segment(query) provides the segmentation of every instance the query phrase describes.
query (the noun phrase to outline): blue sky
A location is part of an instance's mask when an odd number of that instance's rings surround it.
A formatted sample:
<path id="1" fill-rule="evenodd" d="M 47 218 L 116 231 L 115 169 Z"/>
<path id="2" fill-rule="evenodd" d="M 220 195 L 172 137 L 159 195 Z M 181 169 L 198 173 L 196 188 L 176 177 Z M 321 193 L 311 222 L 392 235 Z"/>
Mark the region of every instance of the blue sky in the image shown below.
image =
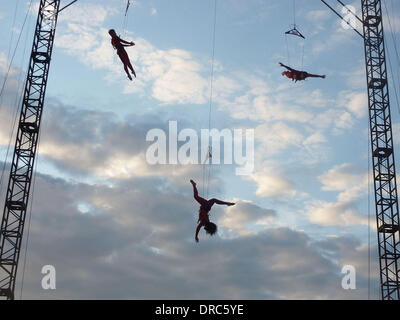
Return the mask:
<path id="1" fill-rule="evenodd" d="M 233 166 L 213 166 L 210 194 L 214 197 L 237 201 L 237 206 L 213 208 L 212 216 L 219 226 L 219 235 L 214 239 L 201 234 L 200 245 L 194 242 L 197 206 L 192 197 L 189 179 L 195 179 L 201 188 L 202 166 L 150 166 L 145 162 L 146 134 L 152 128 L 167 128 L 170 120 L 178 121 L 178 129 L 191 128 L 197 131 L 208 126 L 214 7 L 214 0 L 132 1 L 125 30 L 121 30 L 124 20 L 125 0 L 80 0 L 60 14 L 46 98 L 38 162 L 38 180 L 35 193 L 24 298 L 179 298 L 366 299 L 368 279 L 368 126 L 364 63 L 362 41 L 355 32 L 343 28 L 337 18 L 319 1 L 296 0 L 296 20 L 298 27 L 306 37 L 306 41 L 283 35 L 293 22 L 293 1 L 218 0 L 213 84 L 212 127 L 219 129 L 251 128 L 255 130 L 255 172 L 249 176 L 235 176 Z M 33 1 L 33 9 L 23 30 L 2 99 L 0 139 L 2 162 L 12 160 L 5 157 L 15 104 L 28 60 L 38 1 Z M 0 72 L 3 79 L 23 23 L 29 1 L 0 2 L 0 35 L 4 40 L 0 45 Z M 399 113 L 393 88 L 399 88 L 399 67 L 392 44 L 400 33 L 399 4 L 395 1 L 385 0 L 391 16 L 386 16 L 386 35 L 395 81 L 392 91 L 392 112 L 395 136 L 399 137 Z M 137 45 L 127 49 L 137 74 L 133 82 L 128 81 L 106 34 L 111 27 Z M 304 46 L 303 69 L 311 73 L 326 74 L 327 78 L 295 83 L 281 76 L 280 62 L 301 67 Z M 56 291 L 47 293 L 39 288 L 41 265 L 55 264 L 60 281 Z M 351 292 L 341 289 L 341 268 L 348 263 L 357 268 L 358 289 Z M 374 214 L 371 209 L 372 298 L 378 298 Z M 109 292 L 99 292 L 105 283 L 115 288 Z M 206 279 L 211 268 L 218 264 L 211 279 Z M 359 11 L 359 1 L 346 1 Z"/>

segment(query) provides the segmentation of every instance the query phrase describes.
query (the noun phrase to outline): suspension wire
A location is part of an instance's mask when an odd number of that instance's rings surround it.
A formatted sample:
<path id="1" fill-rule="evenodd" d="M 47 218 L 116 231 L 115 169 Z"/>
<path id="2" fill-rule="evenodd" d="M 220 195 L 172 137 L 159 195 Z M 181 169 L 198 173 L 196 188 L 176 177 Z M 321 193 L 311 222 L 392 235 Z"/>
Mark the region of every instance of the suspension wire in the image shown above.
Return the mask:
<path id="1" fill-rule="evenodd" d="M 359 16 L 354 12 L 349 9 L 341 0 L 337 0 L 337 2 L 339 2 L 342 6 L 348 10 L 348 14 L 349 13 L 355 17 L 362 25 L 363 23 L 363 22 Z"/>
<path id="2" fill-rule="evenodd" d="M 209 134 L 211 129 L 212 116 L 213 94 L 214 75 L 215 53 L 216 36 L 217 14 L 217 8 L 218 0 L 214 0 L 214 19 L 213 26 L 212 49 L 211 69 L 210 80 L 210 86 L 209 107 L 208 126 Z M 206 160 L 203 166 L 203 195 L 206 195 L 207 198 L 209 194 L 209 186 L 211 173 L 212 157 L 212 150 L 210 142 L 210 135 L 208 138 L 208 147 Z M 208 169 L 207 176 L 205 173 L 206 169 Z M 207 161 L 209 165 L 207 167 Z"/>
<path id="3" fill-rule="evenodd" d="M 14 135 L 16 127 L 17 118 L 19 113 L 21 109 L 22 104 L 23 92 L 25 85 L 27 71 L 20 73 L 17 83 L 18 83 L 16 92 L 14 100 L 14 112 L 12 118 L 13 120 L 11 125 L 6 153 L 3 164 L 2 165 L 0 177 L 0 193 L 4 180 L 4 176 L 7 162 L 9 154 L 11 147 L 12 139 Z M 27 46 L 29 33 L 27 30 L 25 33 L 25 38 L 23 50 L 21 57 L 20 66 L 21 70 L 24 63 Z M 31 24 L 31 17 L 29 17 L 28 26 L 32 25 Z"/>
<path id="4" fill-rule="evenodd" d="M 125 37 L 126 33 L 127 26 L 129 18 L 129 10 L 130 4 L 131 6 L 130 0 L 127 0 L 126 7 L 125 6 L 125 11 L 122 26 L 121 37 Z"/>
<path id="5" fill-rule="evenodd" d="M 397 109 L 400 115 L 400 103 L 398 89 L 396 85 L 396 79 L 394 74 L 393 69 L 390 52 L 387 43 L 385 43 L 385 48 L 387 52 L 388 59 L 389 65 L 389 69 L 392 80 L 395 95 L 396 99 Z M 399 54 L 395 40 L 393 29 L 388 9 L 386 4 L 386 0 L 383 1 L 388 19 L 390 31 L 392 38 L 393 42 L 393 46 L 395 51 L 398 64 L 400 65 L 400 58 Z"/>
<path id="6" fill-rule="evenodd" d="M 211 175 L 212 167 L 212 157 L 211 152 L 210 150 L 209 156 L 210 160 L 209 158 L 210 164 L 208 168 L 209 169 L 208 172 L 207 182 L 206 197 L 207 199 L 209 196 L 209 188 Z"/>
<path id="7" fill-rule="evenodd" d="M 368 139 L 368 175 L 367 179 L 368 183 L 368 201 L 367 205 L 368 209 L 368 300 L 370 300 L 371 282 L 371 226 L 370 228 L 371 222 L 371 208 L 370 204 L 371 198 L 371 162 L 371 139 L 369 129 L 369 118 L 368 120 L 368 124 L 367 129 L 368 127 L 367 133 Z"/>
<path id="8" fill-rule="evenodd" d="M 16 17 L 18 9 L 19 3 L 20 0 L 16 0 L 14 12 L 12 24 L 9 46 L 8 47 L 7 60 L 11 59 L 10 58 L 12 43 L 13 43 L 14 33 L 13 31 L 15 27 Z"/>
<path id="9" fill-rule="evenodd" d="M 19 87 L 16 93 L 16 97 L 15 102 L 16 108 L 14 108 L 13 121 L 12 125 L 10 129 L 8 145 L 7 146 L 5 158 L 2 166 L 0 178 L 0 190 L 1 190 L 4 180 L 4 175 L 9 154 L 11 147 L 12 139 L 14 135 L 16 127 L 17 119 L 17 117 L 21 109 L 22 97 L 22 91 L 25 86 L 25 80 L 22 87 L 21 83 L 22 79 L 20 79 L 19 83 Z M 18 96 L 19 94 L 19 98 L 18 100 Z"/>
<path id="10" fill-rule="evenodd" d="M 395 19 L 395 15 L 396 11 L 399 12 L 400 8 L 396 10 L 396 8 L 394 4 L 394 0 L 392 0 L 391 3 L 391 11 L 393 15 L 394 20 Z M 397 32 L 393 32 L 394 38 L 394 42 L 396 47 L 398 42 L 398 39 L 399 41 Z M 398 70 L 398 78 L 399 92 L 400 90 L 400 73 Z M 398 64 L 400 64 L 400 61 L 398 61 Z"/>
<path id="11" fill-rule="evenodd" d="M 387 7 L 386 0 L 383 0 L 383 1 L 385 8 L 388 19 L 389 26 L 391 35 L 393 41 L 393 45 L 396 55 L 398 65 L 400 66 L 400 60 L 399 49 L 398 51 L 396 40 L 394 34 L 394 28 L 393 28 L 390 16 L 389 11 Z"/>
<path id="12" fill-rule="evenodd" d="M 286 33 L 285 34 L 285 38 L 287 53 L 288 60 L 288 64 L 289 66 L 291 65 L 290 60 L 291 62 L 290 56 L 289 45 L 288 41 L 288 37 Z"/>
<path id="13" fill-rule="evenodd" d="M 397 105 L 397 109 L 400 114 L 399 96 L 396 84 L 396 79 L 393 70 L 391 58 L 391 53 L 388 46 L 387 42 L 385 42 L 385 51 L 386 49 L 389 65 L 390 74 L 391 76 L 395 94 Z M 395 38 L 390 16 L 388 8 L 385 0 L 383 0 L 384 5 L 388 19 L 390 32 L 393 43 L 393 46 L 395 54 L 395 58 L 397 58 L 397 63 L 400 67 L 400 62 L 399 53 L 396 42 L 396 38 Z M 379 298 L 382 299 L 382 293 L 380 289 L 379 292 Z M 400 89 L 400 75 L 399 77 L 399 91 Z M 393 7 L 392 5 L 392 9 L 394 9 Z M 394 14 L 394 10 L 392 13 Z M 393 6 L 393 1 L 392 4 Z"/>
<path id="14" fill-rule="evenodd" d="M 294 26 L 296 26 L 296 0 L 293 0 L 293 10 L 294 22 Z"/>
<path id="15" fill-rule="evenodd" d="M 11 127 L 9 138 L 5 159 L 3 163 L 1 175 L 0 180 L 0 190 L 1 192 L 1 187 L 4 180 L 5 169 L 9 153 L 11 146 L 12 138 L 14 134 L 16 127 L 17 117 L 21 109 L 22 105 L 23 91 L 25 86 L 26 80 L 22 80 L 26 77 L 27 71 L 20 73 L 18 81 L 18 85 L 15 96 L 14 103 L 15 107 L 14 110 L 12 129 Z M 28 29 L 26 32 L 24 45 L 23 52 L 22 51 L 20 66 L 24 63 L 28 40 L 28 36 L 29 34 Z M 29 216 L 28 229 L 28 237 L 26 241 L 29 239 L 30 227 L 31 220 Z M 25 269 L 26 261 L 24 259 L 23 275 L 23 279 L 25 275 Z M 31 17 L 29 17 L 28 26 L 32 25 L 31 24 Z M 22 298 L 22 287 L 21 288 L 20 300 Z M 34 184 L 36 177 L 36 173 L 34 176 Z M 30 210 L 32 212 L 32 202 Z M 25 252 L 25 258 L 26 260 L 26 250 Z M 23 287 L 23 280 L 22 279 L 22 285 Z M 32 198 L 33 196 L 33 190 L 32 192 Z"/>
<path id="16" fill-rule="evenodd" d="M 396 77 L 393 66 L 392 65 L 391 57 L 391 53 L 387 47 L 386 49 L 388 53 L 388 57 L 391 79 L 392 77 L 392 82 L 396 99 L 397 107 L 397 109 L 400 115 L 400 101 L 399 97 L 400 87 L 400 73 L 397 68 L 397 77 Z M 397 61 L 397 66 L 400 66 L 400 58 L 399 51 L 397 45 L 394 29 L 391 20 L 392 22 L 387 5 L 386 0 L 384 2 L 384 4 L 385 8 L 388 19 L 391 37 L 393 42 L 393 46 L 395 54 L 395 57 Z M 394 16 L 394 11 L 393 2 L 392 3 L 392 13 Z M 396 83 L 396 79 L 397 81 L 397 86 Z M 396 62 L 395 65 L 396 67 Z"/>
<path id="17" fill-rule="evenodd" d="M 33 0 L 30 0 L 29 6 L 24 19 L 22 27 L 20 31 L 16 45 L 11 59 L 9 62 L 9 65 L 5 76 L 3 82 L 0 92 L 0 109 L 1 111 L 2 103 L 2 99 L 5 87 L 11 68 L 14 59 L 18 48 L 22 33 L 22 32 L 24 29 L 27 19 L 29 15 L 30 9 L 31 9 Z"/>
<path id="18" fill-rule="evenodd" d="M 395 79 L 393 70 L 392 65 L 391 58 L 390 60 L 390 56 L 388 53 L 387 57 L 388 55 L 389 68 L 391 76 L 394 89 L 395 96 L 396 100 L 397 109 L 400 115 L 400 109 L 399 98 L 398 89 L 395 83 Z M 385 43 L 386 50 L 389 53 L 387 45 Z"/>

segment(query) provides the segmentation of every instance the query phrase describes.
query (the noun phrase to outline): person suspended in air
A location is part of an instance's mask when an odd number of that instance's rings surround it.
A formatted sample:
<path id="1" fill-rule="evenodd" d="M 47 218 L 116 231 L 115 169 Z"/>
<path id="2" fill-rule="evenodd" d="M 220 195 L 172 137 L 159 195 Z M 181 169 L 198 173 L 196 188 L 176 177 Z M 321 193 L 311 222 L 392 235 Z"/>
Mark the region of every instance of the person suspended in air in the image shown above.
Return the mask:
<path id="1" fill-rule="evenodd" d="M 204 227 L 205 231 L 210 235 L 214 235 L 217 231 L 217 225 L 209 221 L 209 213 L 211 209 L 214 204 L 232 206 L 236 203 L 226 202 L 222 201 L 214 198 L 207 200 L 199 196 L 196 184 L 193 180 L 189 180 L 193 186 L 194 198 L 200 205 L 198 223 L 196 230 L 195 237 L 196 242 L 199 242 L 198 235 L 201 228 Z"/>
<path id="2" fill-rule="evenodd" d="M 109 33 L 112 39 L 111 38 L 111 43 L 114 49 L 117 50 L 117 53 L 124 66 L 124 69 L 129 79 L 132 81 L 132 78 L 129 72 L 129 68 L 135 77 L 136 79 L 136 74 L 133 68 L 128 55 L 124 47 L 133 46 L 136 44 L 133 42 L 129 42 L 122 39 L 118 36 L 117 35 L 114 29 L 109 29 Z"/>
<path id="3" fill-rule="evenodd" d="M 297 82 L 298 81 L 302 81 L 310 77 L 317 78 L 321 78 L 325 79 L 327 77 L 324 75 L 318 75 L 310 74 L 304 71 L 299 71 L 292 68 L 283 64 L 284 63 L 279 63 L 281 66 L 289 70 L 287 71 L 282 72 L 282 76 L 286 76 L 293 81 Z"/>

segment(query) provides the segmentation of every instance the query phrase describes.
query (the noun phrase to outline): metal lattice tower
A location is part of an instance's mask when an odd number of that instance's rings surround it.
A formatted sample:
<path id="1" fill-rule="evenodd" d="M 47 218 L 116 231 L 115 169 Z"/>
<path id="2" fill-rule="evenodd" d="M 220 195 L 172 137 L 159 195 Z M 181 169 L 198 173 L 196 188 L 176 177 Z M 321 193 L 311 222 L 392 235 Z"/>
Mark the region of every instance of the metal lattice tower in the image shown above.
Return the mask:
<path id="1" fill-rule="evenodd" d="M 60 0 L 40 0 L 38 15 L 24 92 L 13 158 L 8 185 L 0 232 L 0 295 L 10 299 L 14 299 L 14 293 L 18 263 L 21 247 L 26 214 L 27 210 L 37 146 L 46 88 L 58 14 L 59 10 Z"/>
<path id="2" fill-rule="evenodd" d="M 382 16 L 381 0 L 361 0 L 362 6 L 367 81 L 369 108 L 371 143 L 372 150 L 373 168 L 378 239 L 378 248 L 380 264 L 381 296 L 383 300 L 396 300 L 400 299 L 399 273 L 400 243 L 399 217 L 397 188 L 393 147 L 393 140 L 391 120 L 388 81 L 386 63 L 384 35 Z"/>

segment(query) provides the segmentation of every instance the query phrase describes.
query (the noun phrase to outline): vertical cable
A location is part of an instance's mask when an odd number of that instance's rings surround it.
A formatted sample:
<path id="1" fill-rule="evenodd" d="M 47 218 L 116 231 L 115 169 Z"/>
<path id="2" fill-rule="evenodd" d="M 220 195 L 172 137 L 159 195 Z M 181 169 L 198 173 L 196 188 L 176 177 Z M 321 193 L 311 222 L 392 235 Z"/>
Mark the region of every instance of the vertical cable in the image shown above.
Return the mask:
<path id="1" fill-rule="evenodd" d="M 217 13 L 217 0 L 214 0 L 214 21 L 213 26 L 212 49 L 211 71 L 210 80 L 210 89 L 209 106 L 208 129 L 210 133 L 211 127 L 211 123 L 212 119 L 211 114 L 212 114 L 213 94 L 214 73 L 215 51 L 216 35 Z M 208 138 L 208 147 L 205 167 L 209 161 L 208 167 L 204 168 L 203 175 L 203 193 L 204 195 L 206 190 L 206 197 L 208 197 L 209 189 L 209 182 L 211 174 L 212 156 L 212 151 L 210 141 L 210 135 Z M 206 168 L 208 169 L 207 176 L 204 172 Z"/>
<path id="2" fill-rule="evenodd" d="M 1 102 L 5 87 L 11 68 L 13 61 L 15 57 L 18 46 L 21 38 L 22 32 L 24 29 L 32 4 L 33 0 L 31 0 L 23 22 L 21 30 L 19 34 L 15 48 L 7 69 L 0 92 L 0 110 L 1 108 Z"/>
<path id="3" fill-rule="evenodd" d="M 294 26 L 296 26 L 296 4 L 295 0 L 293 0 L 293 10 L 294 22 Z"/>
<path id="4" fill-rule="evenodd" d="M 289 67 L 291 64 L 290 53 L 289 48 L 288 37 L 286 33 L 285 34 L 285 39 L 287 51 L 288 63 Z"/>
<path id="5" fill-rule="evenodd" d="M 371 163 L 370 165 L 371 157 L 371 151 L 369 127 L 369 121 L 367 129 L 368 127 L 367 133 L 368 137 L 367 142 L 368 140 L 368 176 L 367 180 L 368 186 L 368 205 L 367 203 L 368 211 L 368 300 L 370 300 L 371 278 L 370 276 L 371 272 L 371 242 L 370 223 L 371 218 L 370 201 L 370 193 L 371 195 L 370 188 L 370 183 L 371 185 L 370 176 L 370 169 Z"/>

